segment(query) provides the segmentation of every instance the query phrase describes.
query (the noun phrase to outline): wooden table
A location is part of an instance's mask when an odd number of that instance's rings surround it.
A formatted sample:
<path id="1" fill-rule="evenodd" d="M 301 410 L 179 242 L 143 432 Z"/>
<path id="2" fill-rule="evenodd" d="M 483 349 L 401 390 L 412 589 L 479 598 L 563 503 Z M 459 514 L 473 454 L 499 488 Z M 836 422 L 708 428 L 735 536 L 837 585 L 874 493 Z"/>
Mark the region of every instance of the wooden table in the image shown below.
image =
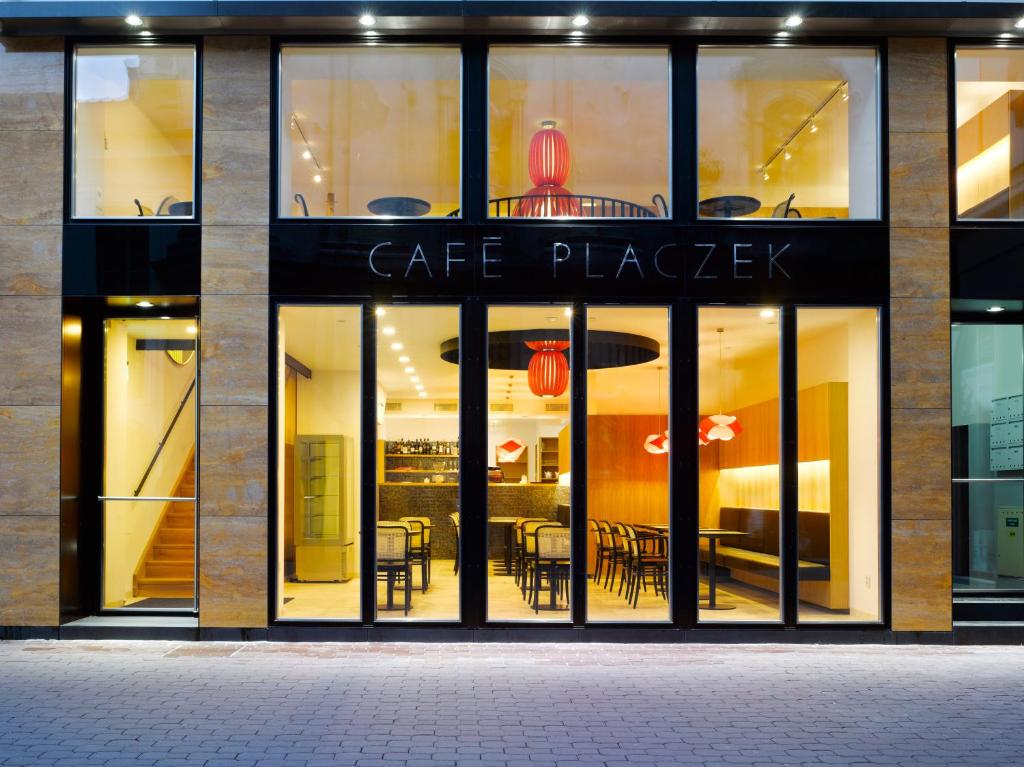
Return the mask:
<path id="1" fill-rule="evenodd" d="M 512 569 L 513 533 L 515 524 L 519 517 L 504 517 L 498 516 L 488 518 L 488 525 L 504 526 L 505 550 L 505 570 L 504 575 L 509 576 L 513 574 Z"/>

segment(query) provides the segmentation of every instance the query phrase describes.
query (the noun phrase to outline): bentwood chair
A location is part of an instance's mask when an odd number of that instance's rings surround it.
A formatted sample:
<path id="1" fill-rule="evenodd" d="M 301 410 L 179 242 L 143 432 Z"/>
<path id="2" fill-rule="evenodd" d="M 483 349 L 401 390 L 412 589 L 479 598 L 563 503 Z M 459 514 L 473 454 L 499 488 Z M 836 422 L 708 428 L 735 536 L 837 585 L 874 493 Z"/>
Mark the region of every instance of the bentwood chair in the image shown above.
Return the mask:
<path id="1" fill-rule="evenodd" d="M 542 519 L 523 519 L 521 526 L 522 546 L 521 559 L 521 566 L 519 571 L 520 585 L 522 595 L 525 600 L 530 601 L 532 596 L 527 593 L 533 584 L 533 567 L 535 563 L 536 547 L 536 531 L 539 527 L 550 524 L 550 520 Z M 516 525 L 519 526 L 519 520 Z"/>
<path id="2" fill-rule="evenodd" d="M 636 528 L 630 525 L 625 525 L 626 539 L 629 550 L 629 573 L 626 600 L 632 603 L 634 609 L 637 609 L 640 590 L 647 591 L 647 578 L 651 578 L 655 595 L 667 598 L 668 559 L 660 551 L 661 535 L 639 533 Z"/>
<path id="3" fill-rule="evenodd" d="M 550 595 L 548 609 L 558 609 L 558 598 L 568 598 L 570 571 L 570 528 L 554 523 L 548 523 L 538 526 L 533 533 L 535 540 L 533 566 L 532 601 L 535 614 L 541 609 L 539 597 L 545 581 Z"/>
<path id="4" fill-rule="evenodd" d="M 377 545 L 377 582 L 387 582 L 387 593 L 386 610 L 394 609 L 394 592 L 397 585 L 404 587 L 404 614 L 408 615 L 411 608 L 412 578 L 412 563 L 410 557 L 410 536 L 409 529 L 403 525 L 392 523 L 379 523 L 376 537 Z"/>
<path id="5" fill-rule="evenodd" d="M 548 521 L 541 518 L 524 518 L 517 518 L 513 528 L 513 545 L 512 560 L 514 564 L 514 577 L 516 585 L 524 586 L 524 595 L 525 593 L 525 587 L 522 581 L 526 566 L 525 555 L 525 543 L 523 531 L 524 525 L 528 522 L 541 522 Z"/>
<path id="6" fill-rule="evenodd" d="M 455 542 L 454 565 L 454 574 L 458 574 L 460 563 L 460 513 L 456 511 L 449 514 L 448 517 L 454 530 Z"/>
<path id="7" fill-rule="evenodd" d="M 595 546 L 595 569 L 592 577 L 593 583 L 599 583 L 605 564 L 610 561 L 611 551 L 606 546 L 602 528 L 602 524 L 606 525 L 609 523 L 599 520 L 588 519 L 588 524 L 589 530 L 593 534 Z"/>
<path id="8" fill-rule="evenodd" d="M 424 593 L 428 590 L 430 575 L 430 519 L 426 517 L 401 517 L 399 521 L 410 528 L 410 556 L 413 565 L 419 565 L 421 573 L 421 589 Z"/>
<path id="9" fill-rule="evenodd" d="M 791 193 L 788 198 L 774 207 L 771 216 L 773 218 L 802 218 L 800 211 L 792 207 L 792 203 L 795 198 L 795 193 Z"/>

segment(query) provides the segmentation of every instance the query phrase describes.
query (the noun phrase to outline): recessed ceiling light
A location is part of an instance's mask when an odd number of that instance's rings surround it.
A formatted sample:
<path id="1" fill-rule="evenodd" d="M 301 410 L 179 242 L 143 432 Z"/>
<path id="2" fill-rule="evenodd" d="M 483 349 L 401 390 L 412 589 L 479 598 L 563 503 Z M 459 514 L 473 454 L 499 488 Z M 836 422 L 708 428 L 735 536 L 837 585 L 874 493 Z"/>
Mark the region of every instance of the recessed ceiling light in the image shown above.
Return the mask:
<path id="1" fill-rule="evenodd" d="M 145 300 L 139 301 L 134 304 L 140 308 L 150 308 L 154 306 L 152 302 Z"/>
<path id="2" fill-rule="evenodd" d="M 582 38 L 585 34 L 583 30 L 578 29 L 570 31 L 570 36 L 576 38 Z"/>
<path id="3" fill-rule="evenodd" d="M 375 309 L 375 313 L 377 317 L 385 316 L 387 312 L 386 311 L 383 307 L 378 307 Z"/>
<path id="4" fill-rule="evenodd" d="M 317 174 L 313 176 L 313 181 L 318 184 L 322 182 L 322 176 L 319 174 Z"/>
<path id="5" fill-rule="evenodd" d="M 420 391 L 418 395 L 418 396 L 422 398 L 426 398 L 428 396 L 427 392 L 423 391 Z"/>
<path id="6" fill-rule="evenodd" d="M 774 317 L 775 313 L 775 310 L 770 308 L 765 308 L 760 311 L 760 317 L 766 319 Z"/>
<path id="7" fill-rule="evenodd" d="M 1005 311 L 1005 307 L 998 305 L 994 305 L 987 308 L 986 311 L 990 313 L 997 313 Z"/>
<path id="8" fill-rule="evenodd" d="M 415 372 L 415 368 L 412 366 L 407 366 L 403 369 L 405 373 L 410 374 Z"/>
<path id="9" fill-rule="evenodd" d="M 402 343 L 398 342 L 395 342 L 391 344 L 390 348 L 394 351 L 401 351 L 404 347 Z"/>
<path id="10" fill-rule="evenodd" d="M 784 25 L 789 28 L 795 28 L 801 26 L 803 22 L 803 18 L 801 16 L 793 14 L 795 15 L 791 15 L 784 20 Z"/>
<path id="11" fill-rule="evenodd" d="M 410 361 L 410 357 L 406 355 L 403 355 L 398 358 L 399 363 L 406 363 Z"/>
<path id="12" fill-rule="evenodd" d="M 573 315 L 573 311 L 572 307 L 565 307 L 563 313 L 565 317 L 570 317 Z"/>
<path id="13" fill-rule="evenodd" d="M 162 320 L 169 320 L 172 318 L 169 316 L 165 316 L 167 315 L 159 317 Z"/>
<path id="14" fill-rule="evenodd" d="M 416 384 L 420 383 L 420 377 L 414 375 L 410 377 L 411 382 L 415 383 Z"/>
<path id="15" fill-rule="evenodd" d="M 141 36 L 148 37 L 153 35 L 153 32 L 149 30 L 141 30 L 139 33 Z"/>
<path id="16" fill-rule="evenodd" d="M 589 23 L 589 18 L 582 14 L 578 14 L 572 18 L 572 25 L 579 28 L 587 26 Z"/>
<path id="17" fill-rule="evenodd" d="M 365 13 L 360 16 L 358 20 L 360 25 L 368 27 L 375 26 L 376 20 L 374 16 L 368 13 Z"/>
<path id="18" fill-rule="evenodd" d="M 307 160 L 307 161 L 312 159 L 312 153 L 307 149 L 303 151 L 301 155 L 302 159 Z"/>
<path id="19" fill-rule="evenodd" d="M 142 26 L 144 22 L 138 15 L 134 14 L 130 14 L 125 17 L 125 23 L 131 26 L 135 27 Z"/>
<path id="20" fill-rule="evenodd" d="M 186 328 L 186 332 L 189 334 L 196 334 L 197 332 L 197 327 L 194 325 L 190 325 Z"/>
<path id="21" fill-rule="evenodd" d="M 1014 24 L 1014 27 L 1018 29 L 1024 29 L 1024 18 L 1020 18 L 1022 19 L 1018 19 Z"/>
<path id="22" fill-rule="evenodd" d="M 383 335 L 388 336 L 394 336 L 396 332 L 395 328 L 391 326 L 387 326 L 382 329 Z"/>
<path id="23" fill-rule="evenodd" d="M 423 391 L 425 387 L 421 384 L 416 384 L 414 388 L 418 391 Z"/>

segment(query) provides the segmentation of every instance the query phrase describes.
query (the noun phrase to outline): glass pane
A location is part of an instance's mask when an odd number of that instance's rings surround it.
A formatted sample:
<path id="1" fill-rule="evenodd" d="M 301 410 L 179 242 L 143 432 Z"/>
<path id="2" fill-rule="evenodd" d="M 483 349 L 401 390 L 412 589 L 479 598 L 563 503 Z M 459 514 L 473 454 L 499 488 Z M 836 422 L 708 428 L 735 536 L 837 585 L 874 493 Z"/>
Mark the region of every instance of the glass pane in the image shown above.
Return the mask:
<path id="1" fill-rule="evenodd" d="M 701 47 L 698 54 L 699 213 L 700 217 L 728 218 L 743 217 L 803 219 L 875 219 L 879 217 L 879 123 L 876 50 L 866 48 Z"/>
<path id="2" fill-rule="evenodd" d="M 74 218 L 158 216 L 192 218 L 193 212 L 194 173 L 195 49 L 191 46 L 80 46 L 76 48 L 74 80 L 74 129 L 73 214 Z"/>
<path id="3" fill-rule="evenodd" d="M 665 217 L 669 215 L 669 57 L 667 48 L 497 46 L 489 50 L 489 216 L 498 217 L 574 218 L 579 217 Z"/>
<path id="4" fill-rule="evenodd" d="M 587 310 L 588 355 L 587 398 L 588 589 L 587 618 L 591 621 L 669 621 L 669 380 L 668 309 L 660 307 L 592 307 Z"/>
<path id="5" fill-rule="evenodd" d="M 104 445 L 103 496 L 123 499 L 104 503 L 104 606 L 109 607 L 135 606 L 144 608 L 193 607 L 195 538 L 196 352 L 197 323 L 192 319 L 107 319 L 104 329 Z"/>
<path id="6" fill-rule="evenodd" d="M 959 218 L 978 219 L 1024 219 L 1024 198 L 1019 189 L 1024 176 L 1024 131 L 1021 115 L 1024 108 L 1024 51 L 1002 48 L 958 48 L 955 55 L 956 101 L 957 212 Z"/>
<path id="7" fill-rule="evenodd" d="M 278 378 L 277 431 L 278 435 L 277 560 L 277 616 L 283 618 L 359 620 L 360 615 L 360 488 L 359 483 L 362 392 L 361 383 L 361 308 L 357 306 L 284 306 L 279 309 L 277 374 Z"/>
<path id="8" fill-rule="evenodd" d="M 1021 325 L 973 324 L 954 324 L 951 330 L 952 356 L 952 424 L 953 477 L 966 479 L 995 478 L 1019 478 L 1024 476 L 1022 449 L 1022 395 L 1024 391 L 1024 333 Z"/>
<path id="9" fill-rule="evenodd" d="M 459 495 L 459 308 L 448 306 L 377 306 L 378 441 L 377 620 L 459 620 L 459 598 L 458 554 L 460 522 Z"/>
<path id="10" fill-rule="evenodd" d="M 953 492 L 954 534 L 954 565 L 953 576 L 954 588 L 960 591 L 971 590 L 1024 590 L 1024 481 L 976 482 L 954 483 Z"/>
<path id="11" fill-rule="evenodd" d="M 797 311 L 798 400 L 798 537 L 799 621 L 879 621 L 881 594 L 880 578 L 879 379 L 878 316 L 876 308 L 816 308 Z"/>
<path id="12" fill-rule="evenodd" d="M 175 610 L 192 610 L 194 606 L 196 516 L 194 501 L 166 501 L 126 500 L 103 502 L 103 605 L 104 609 Z M 194 482 L 194 475 L 190 469 L 189 480 Z"/>
<path id="13" fill-rule="evenodd" d="M 281 48 L 279 209 L 281 217 L 457 216 L 460 203 L 460 127 L 461 59 L 458 47 L 305 46 L 292 45 Z"/>
<path id="14" fill-rule="evenodd" d="M 570 600 L 570 417 L 569 408 L 571 307 L 551 305 L 547 306 L 491 306 L 488 313 L 488 459 L 493 462 L 488 469 L 488 619 L 494 621 L 569 621 Z"/>
<path id="15" fill-rule="evenodd" d="M 699 503 L 700 621 L 774 621 L 780 618 L 781 563 L 780 559 L 779 370 L 779 347 L 778 310 L 773 307 L 701 307 L 698 314 L 699 411 Z"/>

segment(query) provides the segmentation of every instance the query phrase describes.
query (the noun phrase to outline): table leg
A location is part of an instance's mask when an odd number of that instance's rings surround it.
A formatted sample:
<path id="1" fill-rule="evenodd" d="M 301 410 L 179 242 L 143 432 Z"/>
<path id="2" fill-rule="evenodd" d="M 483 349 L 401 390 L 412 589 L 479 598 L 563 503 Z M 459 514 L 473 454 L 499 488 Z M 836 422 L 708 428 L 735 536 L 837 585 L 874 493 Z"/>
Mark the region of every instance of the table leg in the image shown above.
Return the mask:
<path id="1" fill-rule="evenodd" d="M 512 560 L 513 538 L 513 525 L 505 524 L 505 576 L 512 576 Z"/>
<path id="2" fill-rule="evenodd" d="M 716 569 L 716 537 L 709 537 L 709 600 L 708 609 L 715 609 L 716 605 Z"/>
<path id="3" fill-rule="evenodd" d="M 554 611 L 557 607 L 556 596 L 556 565 L 552 564 L 549 570 L 549 582 L 550 604 L 550 609 Z"/>

